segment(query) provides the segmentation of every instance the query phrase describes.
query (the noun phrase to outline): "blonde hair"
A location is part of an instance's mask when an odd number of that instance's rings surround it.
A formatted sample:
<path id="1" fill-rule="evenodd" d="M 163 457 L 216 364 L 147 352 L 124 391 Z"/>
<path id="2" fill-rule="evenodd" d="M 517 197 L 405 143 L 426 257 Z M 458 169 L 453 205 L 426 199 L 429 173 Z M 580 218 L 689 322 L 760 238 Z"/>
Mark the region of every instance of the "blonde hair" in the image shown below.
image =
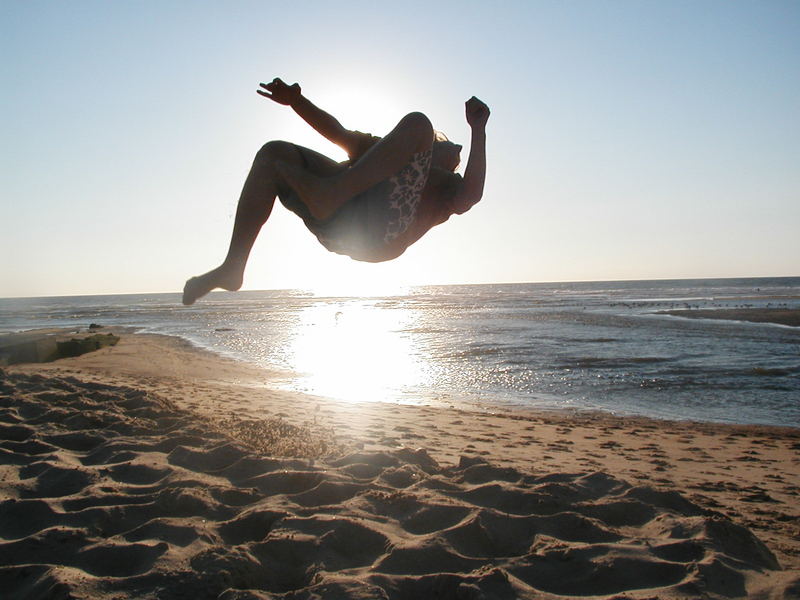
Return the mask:
<path id="1" fill-rule="evenodd" d="M 435 148 L 437 143 L 447 143 L 454 144 L 443 132 L 438 130 L 434 130 L 434 136 L 433 147 Z M 458 167 L 460 162 L 452 169 L 453 173 Z"/>

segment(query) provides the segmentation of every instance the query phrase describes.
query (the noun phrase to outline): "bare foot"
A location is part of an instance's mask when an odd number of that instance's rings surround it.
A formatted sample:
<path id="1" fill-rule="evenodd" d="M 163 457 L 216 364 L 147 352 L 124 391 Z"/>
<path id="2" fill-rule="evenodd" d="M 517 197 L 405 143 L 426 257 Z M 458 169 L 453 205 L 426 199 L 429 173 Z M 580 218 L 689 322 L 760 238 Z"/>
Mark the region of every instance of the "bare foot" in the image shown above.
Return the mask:
<path id="1" fill-rule="evenodd" d="M 204 296 L 214 289 L 221 288 L 230 291 L 236 291 L 241 287 L 243 278 L 241 273 L 221 266 L 202 275 L 190 278 L 186 283 L 184 288 L 182 301 L 184 305 L 191 305 L 198 299 Z"/>
<path id="2" fill-rule="evenodd" d="M 321 178 L 297 166 L 278 161 L 275 164 L 276 169 L 288 184 L 296 193 L 314 217 L 322 221 L 329 217 L 349 199 L 347 192 L 341 187 L 336 176 Z"/>

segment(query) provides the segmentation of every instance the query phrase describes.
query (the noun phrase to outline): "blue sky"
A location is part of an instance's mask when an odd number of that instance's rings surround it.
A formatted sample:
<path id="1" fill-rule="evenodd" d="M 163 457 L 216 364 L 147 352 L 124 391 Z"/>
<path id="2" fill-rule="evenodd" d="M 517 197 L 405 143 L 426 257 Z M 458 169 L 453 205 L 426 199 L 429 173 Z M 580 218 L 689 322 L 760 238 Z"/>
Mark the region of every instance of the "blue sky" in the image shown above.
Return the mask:
<path id="1" fill-rule="evenodd" d="M 5 2 L 0 7 L 0 46 L 3 82 L 0 160 L 0 252 L 3 258 L 0 296 L 180 291 L 186 278 L 217 265 L 224 256 L 240 188 L 256 150 L 268 139 L 287 139 L 339 158 L 343 155 L 290 112 L 254 94 L 258 83 L 279 76 L 302 85 L 306 95 L 351 128 L 383 134 L 407 111 L 422 110 L 455 141 L 469 142 L 462 103 L 474 93 L 493 109 L 488 128 L 489 171 L 484 200 L 466 215 L 450 218 L 394 262 L 368 266 L 326 252 L 292 215 L 277 205 L 252 254 L 244 285 L 250 289 L 297 287 L 358 293 L 365 285 L 800 275 L 800 2 L 655 2 L 563 2 L 407 2 L 400 4 L 361 2 Z"/>

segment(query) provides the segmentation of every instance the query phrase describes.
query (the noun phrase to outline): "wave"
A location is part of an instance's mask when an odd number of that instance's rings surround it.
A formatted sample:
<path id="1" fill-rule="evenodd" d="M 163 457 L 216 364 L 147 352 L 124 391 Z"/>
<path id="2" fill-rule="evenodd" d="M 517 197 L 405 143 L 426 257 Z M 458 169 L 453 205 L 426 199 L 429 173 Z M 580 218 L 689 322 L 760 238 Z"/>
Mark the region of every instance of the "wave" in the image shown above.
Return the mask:
<path id="1" fill-rule="evenodd" d="M 564 342 L 569 343 L 613 343 L 621 341 L 619 338 L 611 338 L 600 337 L 596 338 L 561 338 Z"/>
<path id="2" fill-rule="evenodd" d="M 555 369 L 592 368 L 623 368 L 636 365 L 666 363 L 675 359 L 660 357 L 582 357 L 576 359 L 572 362 L 556 365 Z"/>

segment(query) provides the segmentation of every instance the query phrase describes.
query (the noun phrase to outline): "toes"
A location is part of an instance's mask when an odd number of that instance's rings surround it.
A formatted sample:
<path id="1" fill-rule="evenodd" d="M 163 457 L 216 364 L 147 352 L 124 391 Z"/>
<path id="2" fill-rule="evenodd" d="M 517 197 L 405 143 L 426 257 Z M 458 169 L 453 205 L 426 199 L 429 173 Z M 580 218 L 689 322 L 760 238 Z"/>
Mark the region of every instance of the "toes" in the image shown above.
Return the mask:
<path id="1" fill-rule="evenodd" d="M 186 283 L 183 292 L 182 303 L 187 306 L 193 304 L 198 297 L 197 290 L 197 277 L 191 277 Z"/>

